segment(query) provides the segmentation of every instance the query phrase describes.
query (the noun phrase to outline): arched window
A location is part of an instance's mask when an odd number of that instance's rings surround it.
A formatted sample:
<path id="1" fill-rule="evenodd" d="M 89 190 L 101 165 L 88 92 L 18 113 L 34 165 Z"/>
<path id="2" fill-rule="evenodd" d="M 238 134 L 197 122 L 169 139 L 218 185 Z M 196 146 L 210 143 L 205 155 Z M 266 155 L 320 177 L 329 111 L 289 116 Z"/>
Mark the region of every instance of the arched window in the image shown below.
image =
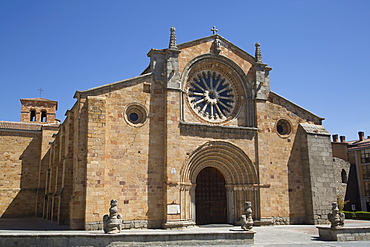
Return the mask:
<path id="1" fill-rule="evenodd" d="M 35 122 L 36 120 L 36 111 L 35 110 L 31 110 L 30 113 L 30 120 L 31 122 Z"/>
<path id="2" fill-rule="evenodd" d="M 47 113 L 44 109 L 42 112 L 41 110 L 41 122 L 47 122 Z"/>
<path id="3" fill-rule="evenodd" d="M 347 174 L 345 170 L 343 169 L 342 168 L 341 175 L 342 183 L 347 183 L 348 181 Z"/>

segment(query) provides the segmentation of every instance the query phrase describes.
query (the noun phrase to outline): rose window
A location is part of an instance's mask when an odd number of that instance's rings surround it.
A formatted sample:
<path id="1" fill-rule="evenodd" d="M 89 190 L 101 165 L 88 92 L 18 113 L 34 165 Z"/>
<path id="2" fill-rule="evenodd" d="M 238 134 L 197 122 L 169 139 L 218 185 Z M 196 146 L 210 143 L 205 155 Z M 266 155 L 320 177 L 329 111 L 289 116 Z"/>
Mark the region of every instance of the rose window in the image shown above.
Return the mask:
<path id="1" fill-rule="evenodd" d="M 210 122 L 221 122 L 226 120 L 233 114 L 235 107 L 235 90 L 230 82 L 220 73 L 213 71 L 203 71 L 198 73 L 190 79 L 188 86 L 188 100 L 193 110 L 203 119 Z"/>

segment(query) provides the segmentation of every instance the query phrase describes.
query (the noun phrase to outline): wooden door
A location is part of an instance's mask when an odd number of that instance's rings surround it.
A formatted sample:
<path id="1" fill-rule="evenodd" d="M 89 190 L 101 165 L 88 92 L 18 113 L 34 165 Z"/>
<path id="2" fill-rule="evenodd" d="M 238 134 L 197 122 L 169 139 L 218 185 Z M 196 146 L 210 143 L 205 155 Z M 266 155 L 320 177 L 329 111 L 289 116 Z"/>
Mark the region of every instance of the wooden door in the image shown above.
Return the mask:
<path id="1" fill-rule="evenodd" d="M 196 215 L 196 224 L 200 225 L 204 224 L 227 223 L 227 208 L 226 195 L 225 180 L 223 176 L 219 170 L 211 167 L 206 167 L 197 176 L 195 193 Z"/>

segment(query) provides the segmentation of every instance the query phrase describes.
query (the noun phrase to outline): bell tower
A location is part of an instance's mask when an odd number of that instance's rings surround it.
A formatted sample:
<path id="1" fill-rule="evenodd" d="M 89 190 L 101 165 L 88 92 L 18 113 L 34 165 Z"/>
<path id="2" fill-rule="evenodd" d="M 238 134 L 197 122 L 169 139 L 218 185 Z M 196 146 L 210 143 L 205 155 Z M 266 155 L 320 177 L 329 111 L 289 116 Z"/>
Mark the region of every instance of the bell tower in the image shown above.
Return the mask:
<path id="1" fill-rule="evenodd" d="M 56 114 L 58 102 L 56 101 L 46 99 L 40 97 L 36 98 L 32 98 L 20 99 L 22 105 L 21 107 L 20 122 L 43 123 L 41 124 L 56 123 Z"/>

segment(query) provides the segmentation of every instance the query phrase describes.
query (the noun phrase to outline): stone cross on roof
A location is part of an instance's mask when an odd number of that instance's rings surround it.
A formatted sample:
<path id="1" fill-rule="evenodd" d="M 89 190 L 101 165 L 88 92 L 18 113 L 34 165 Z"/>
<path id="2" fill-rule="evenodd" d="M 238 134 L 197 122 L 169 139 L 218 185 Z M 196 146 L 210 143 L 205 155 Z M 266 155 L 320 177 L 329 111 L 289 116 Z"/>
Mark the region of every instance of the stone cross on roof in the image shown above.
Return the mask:
<path id="1" fill-rule="evenodd" d="M 217 26 L 213 26 L 211 30 L 213 33 L 213 35 L 217 34 L 218 30 L 216 27 Z"/>
<path id="2" fill-rule="evenodd" d="M 36 90 L 39 91 L 40 97 L 40 99 L 43 91 L 44 91 L 41 87 L 38 89 Z"/>

